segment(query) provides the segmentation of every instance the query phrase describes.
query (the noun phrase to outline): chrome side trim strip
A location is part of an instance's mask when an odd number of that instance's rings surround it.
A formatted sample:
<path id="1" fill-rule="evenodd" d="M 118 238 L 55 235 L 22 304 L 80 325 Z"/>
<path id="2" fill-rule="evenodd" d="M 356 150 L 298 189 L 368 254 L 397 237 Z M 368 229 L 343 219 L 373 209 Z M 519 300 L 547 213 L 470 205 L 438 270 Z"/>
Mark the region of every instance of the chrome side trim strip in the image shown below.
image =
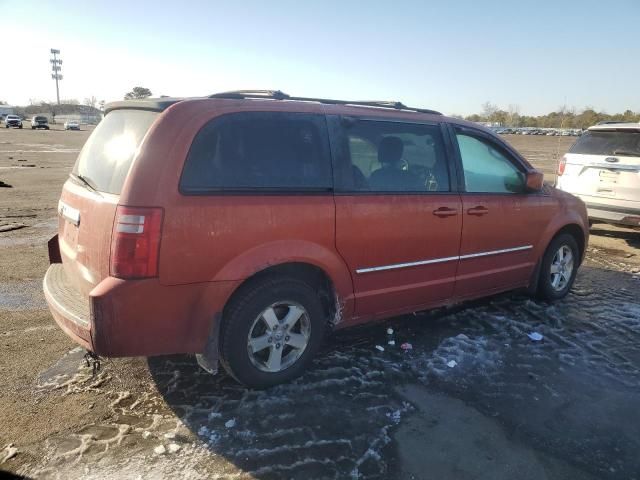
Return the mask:
<path id="1" fill-rule="evenodd" d="M 453 257 L 447 257 L 420 261 L 398 264 L 389 265 L 359 269 L 355 270 L 357 274 L 365 273 L 388 270 L 402 268 L 425 265 L 429 264 L 440 263 L 457 260 L 459 259 L 458 255 Z"/>
<path id="2" fill-rule="evenodd" d="M 495 255 L 520 251 L 531 249 L 534 247 L 532 245 L 523 246 L 511 248 L 479 253 L 463 255 L 458 258 L 461 260 L 485 256 Z"/>
<path id="3" fill-rule="evenodd" d="M 446 257 L 420 261 L 374 267 L 363 268 L 355 270 L 358 274 L 382 271 L 396 269 L 440 263 L 458 260 L 463 260 L 467 259 L 501 254 L 522 251 L 532 249 L 533 245 L 523 246 L 478 253 L 470 254 L 459 256 Z"/>

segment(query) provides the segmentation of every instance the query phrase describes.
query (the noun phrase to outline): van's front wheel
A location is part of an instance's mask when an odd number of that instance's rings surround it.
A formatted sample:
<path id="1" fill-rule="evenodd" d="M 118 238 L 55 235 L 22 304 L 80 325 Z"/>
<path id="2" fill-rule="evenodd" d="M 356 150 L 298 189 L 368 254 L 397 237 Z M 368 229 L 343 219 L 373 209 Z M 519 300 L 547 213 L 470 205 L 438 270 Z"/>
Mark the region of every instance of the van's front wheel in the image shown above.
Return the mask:
<path id="1" fill-rule="evenodd" d="M 579 252 L 577 243 L 574 237 L 568 234 L 562 234 L 554 238 L 549 245 L 543 257 L 541 267 L 538 294 L 540 298 L 551 301 L 563 298 L 567 295 L 574 282 L 576 276 L 579 263 Z"/>
<path id="2" fill-rule="evenodd" d="M 221 358 L 223 366 L 238 381 L 252 388 L 265 388 L 289 381 L 303 373 L 320 346 L 325 329 L 325 320 L 322 305 L 314 289 L 300 280 L 285 278 L 267 278 L 248 285 L 230 304 L 225 310 L 221 339 Z"/>

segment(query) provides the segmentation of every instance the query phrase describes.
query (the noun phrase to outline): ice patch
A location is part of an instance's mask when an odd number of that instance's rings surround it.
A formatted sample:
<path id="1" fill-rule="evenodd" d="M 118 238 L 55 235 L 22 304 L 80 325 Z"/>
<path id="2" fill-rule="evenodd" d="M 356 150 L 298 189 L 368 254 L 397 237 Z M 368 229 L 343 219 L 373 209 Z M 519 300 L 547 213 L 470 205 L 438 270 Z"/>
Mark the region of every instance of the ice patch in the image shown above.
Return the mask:
<path id="1" fill-rule="evenodd" d="M 423 378 L 429 375 L 443 376 L 450 375 L 453 367 L 461 367 L 455 371 L 465 371 L 473 368 L 480 369 L 484 372 L 495 367 L 499 358 L 498 348 L 491 348 L 488 338 L 481 336 L 472 338 L 462 333 L 455 336 L 444 339 L 429 356 L 422 356 L 417 358 L 415 367 Z"/>
<path id="2" fill-rule="evenodd" d="M 17 448 L 12 445 L 14 444 L 8 444 L 3 450 L 1 453 L 0 462 L 1 463 L 3 463 L 10 459 L 14 457 L 18 452 Z"/>
<path id="3" fill-rule="evenodd" d="M 528 334 L 527 333 L 528 338 L 535 342 L 538 342 L 544 339 L 543 335 L 537 332 L 532 332 Z"/>

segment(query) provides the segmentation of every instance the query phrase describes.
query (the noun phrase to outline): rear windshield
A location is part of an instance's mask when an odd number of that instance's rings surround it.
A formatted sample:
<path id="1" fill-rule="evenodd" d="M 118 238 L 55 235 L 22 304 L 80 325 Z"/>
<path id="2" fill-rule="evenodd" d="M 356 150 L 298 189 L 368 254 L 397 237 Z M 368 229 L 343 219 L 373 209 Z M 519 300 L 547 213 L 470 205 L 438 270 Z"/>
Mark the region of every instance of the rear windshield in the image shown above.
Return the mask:
<path id="1" fill-rule="evenodd" d="M 140 110 L 115 110 L 106 115 L 104 119 L 98 124 L 81 151 L 73 170 L 74 174 L 83 176 L 96 190 L 108 193 L 116 194 L 120 193 L 136 152 L 143 138 L 159 113 Z"/>
<path id="2" fill-rule="evenodd" d="M 34 118 L 36 119 L 34 120 L 39 121 L 47 121 L 47 118 L 42 116 L 38 116 Z"/>
<path id="3" fill-rule="evenodd" d="M 619 131 L 621 130 L 595 131 L 591 130 L 584 133 L 571 148 L 568 152 L 579 154 L 604 155 L 629 156 L 640 156 L 640 131 Z"/>

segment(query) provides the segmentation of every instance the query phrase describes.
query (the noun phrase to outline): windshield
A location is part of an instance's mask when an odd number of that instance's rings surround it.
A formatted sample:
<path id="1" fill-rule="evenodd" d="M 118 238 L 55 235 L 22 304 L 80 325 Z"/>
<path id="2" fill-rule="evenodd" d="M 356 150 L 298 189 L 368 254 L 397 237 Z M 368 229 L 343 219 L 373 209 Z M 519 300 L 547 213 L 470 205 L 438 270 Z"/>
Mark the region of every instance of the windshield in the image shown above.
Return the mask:
<path id="1" fill-rule="evenodd" d="M 73 170 L 74 174 L 82 176 L 98 191 L 119 195 L 137 150 L 144 136 L 157 116 L 157 112 L 137 110 L 115 110 L 107 115 L 97 126 L 80 153 Z"/>
<path id="2" fill-rule="evenodd" d="M 640 156 L 640 131 L 624 130 L 605 130 L 597 131 L 591 130 L 584 133 L 570 149 L 569 153 L 597 155 Z"/>

